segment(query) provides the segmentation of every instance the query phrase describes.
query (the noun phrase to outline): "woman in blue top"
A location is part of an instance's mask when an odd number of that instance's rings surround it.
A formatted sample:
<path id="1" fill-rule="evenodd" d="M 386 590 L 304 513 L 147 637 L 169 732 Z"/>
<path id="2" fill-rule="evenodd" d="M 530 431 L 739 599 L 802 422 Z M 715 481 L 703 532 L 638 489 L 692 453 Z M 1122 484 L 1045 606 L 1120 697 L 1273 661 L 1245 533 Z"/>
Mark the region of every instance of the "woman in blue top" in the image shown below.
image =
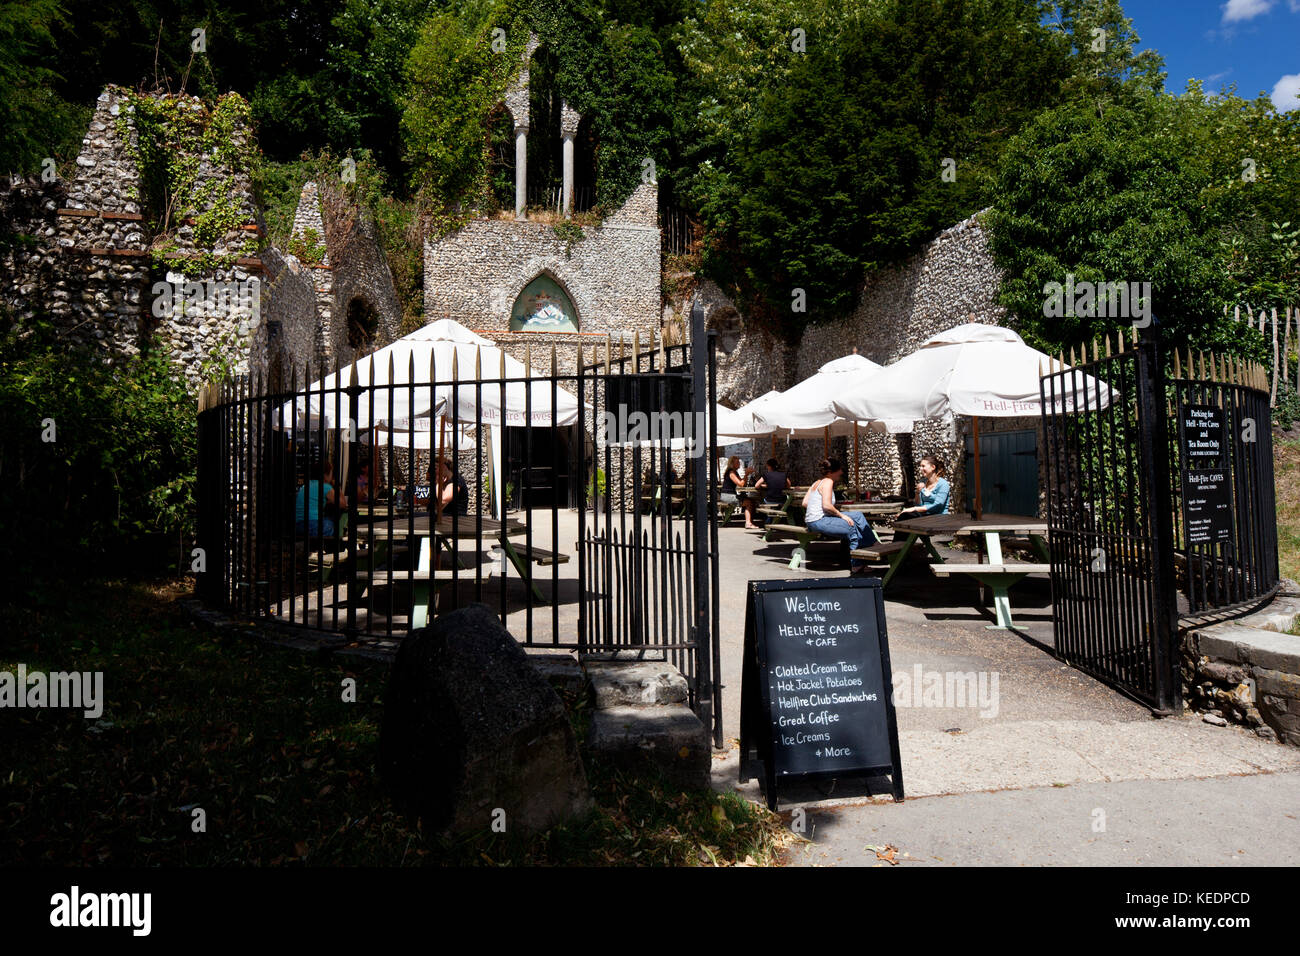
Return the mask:
<path id="1" fill-rule="evenodd" d="M 950 486 L 948 481 L 941 476 L 944 469 L 943 463 L 934 456 L 924 456 L 919 462 L 919 470 L 923 480 L 917 483 L 917 505 L 901 510 L 900 515 L 933 515 L 949 513 Z"/>
<path id="2" fill-rule="evenodd" d="M 805 511 L 805 526 L 809 529 L 826 535 L 847 537 L 851 551 L 859 548 L 864 541 L 868 544 L 874 544 L 878 540 L 861 512 L 842 512 L 835 507 L 834 485 L 843 475 L 843 467 L 836 458 L 825 458 L 821 463 L 823 477 L 810 487 L 803 500 Z M 853 558 L 851 562 L 851 570 L 865 566 L 865 562 Z"/>

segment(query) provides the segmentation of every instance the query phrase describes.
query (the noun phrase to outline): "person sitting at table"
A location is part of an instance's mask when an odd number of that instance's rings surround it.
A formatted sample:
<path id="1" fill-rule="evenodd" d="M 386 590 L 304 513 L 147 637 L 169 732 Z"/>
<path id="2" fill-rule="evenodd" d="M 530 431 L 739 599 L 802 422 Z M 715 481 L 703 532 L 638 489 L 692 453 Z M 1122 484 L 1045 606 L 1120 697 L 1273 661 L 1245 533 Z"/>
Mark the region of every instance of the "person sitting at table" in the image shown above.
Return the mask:
<path id="1" fill-rule="evenodd" d="M 467 483 L 455 468 L 444 457 L 436 461 L 436 483 L 439 505 L 439 514 L 444 515 L 456 515 L 463 516 L 468 514 L 468 490 Z M 431 484 L 435 483 L 435 470 L 431 468 L 429 478 Z"/>
<path id="2" fill-rule="evenodd" d="M 737 501 L 737 489 L 744 487 L 744 480 L 740 472 L 740 460 L 738 456 L 733 456 L 728 459 L 719 494 L 720 503 L 734 505 Z"/>
<path id="3" fill-rule="evenodd" d="M 370 500 L 370 491 L 371 463 L 367 460 L 361 462 L 358 469 L 356 483 L 356 494 L 358 503 L 368 503 Z"/>
<path id="4" fill-rule="evenodd" d="M 321 480 L 309 479 L 298 488 L 295 506 L 295 530 L 299 534 L 330 539 L 336 536 L 336 527 L 332 518 L 325 513 L 326 507 L 342 510 L 348 507 L 346 496 L 336 492 L 334 487 L 333 464 L 328 458 L 323 463 Z"/>
<path id="5" fill-rule="evenodd" d="M 755 488 L 763 493 L 763 503 L 770 505 L 781 506 L 785 500 L 789 483 L 786 473 L 780 469 L 779 462 L 774 458 L 769 458 L 766 463 L 766 469 L 763 474 L 755 483 Z M 751 499 L 748 503 L 751 517 L 754 509 L 754 503 Z"/>
<path id="6" fill-rule="evenodd" d="M 834 485 L 843 478 L 843 466 L 835 457 L 821 460 L 822 478 L 813 484 L 806 493 L 803 500 L 805 511 L 805 526 L 811 531 L 816 531 L 826 535 L 847 537 L 850 550 L 856 550 L 864 543 L 875 544 L 878 540 L 862 512 L 841 512 L 835 506 Z M 856 570 L 867 565 L 864 561 L 852 559 L 851 570 Z"/>
<path id="7" fill-rule="evenodd" d="M 916 504 L 901 511 L 899 516 L 949 514 L 950 484 L 942 475 L 945 464 L 935 456 L 928 455 L 919 460 L 919 469 L 922 479 L 916 486 L 917 493 Z"/>

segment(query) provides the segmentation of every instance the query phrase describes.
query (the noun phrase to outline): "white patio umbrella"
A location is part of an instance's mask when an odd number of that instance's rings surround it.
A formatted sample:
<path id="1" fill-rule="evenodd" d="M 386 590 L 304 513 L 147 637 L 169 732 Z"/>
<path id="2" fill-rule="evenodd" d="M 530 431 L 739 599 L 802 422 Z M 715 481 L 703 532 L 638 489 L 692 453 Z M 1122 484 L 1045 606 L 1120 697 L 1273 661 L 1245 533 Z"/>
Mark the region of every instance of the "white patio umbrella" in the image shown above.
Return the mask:
<path id="1" fill-rule="evenodd" d="M 570 392 L 534 375 L 530 380 L 524 365 L 488 340 L 449 319 L 433 322 L 310 386 L 304 395 L 284 404 L 276 415 L 276 428 L 312 428 L 323 421 L 326 428 L 342 427 L 349 420 L 349 398 L 331 390 L 355 384 L 363 388 L 357 399 L 355 427 L 359 433 L 384 422 L 431 416 L 439 407 L 450 422 L 491 426 L 493 487 L 500 515 L 503 494 L 500 425 L 568 426 L 578 421 L 578 399 Z"/>
<path id="2" fill-rule="evenodd" d="M 854 352 L 827 363 L 815 373 L 780 394 L 780 400 L 767 403 L 755 413 L 757 418 L 778 432 L 785 432 L 790 438 L 809 438 L 853 433 L 855 420 L 837 414 L 832 407 L 832 400 L 852 385 L 865 383 L 883 367 Z M 870 427 L 870 421 L 860 421 L 860 427 Z"/>
<path id="3" fill-rule="evenodd" d="M 978 417 L 1018 417 L 1042 414 L 1039 378 L 1046 369 L 1060 370 L 1057 360 L 1026 345 L 1015 331 L 991 325 L 970 323 L 953 327 L 928 339 L 920 348 L 832 399 L 832 409 L 845 418 L 882 420 L 892 433 L 911 431 L 914 421 L 962 415 L 972 416 L 975 439 L 975 505 L 977 518 L 981 509 L 978 434 Z M 1056 396 L 1054 410 L 1072 412 L 1080 408 L 1104 408 L 1110 401 L 1110 388 L 1094 377 L 1080 374 L 1075 392 Z"/>
<path id="4" fill-rule="evenodd" d="M 780 394 L 780 400 L 769 403 L 755 414 L 758 419 L 789 438 L 823 438 L 824 453 L 829 454 L 829 437 L 852 434 L 854 438 L 855 484 L 859 486 L 857 437 L 860 429 L 883 431 L 885 426 L 875 422 L 845 418 L 837 414 L 832 407 L 833 398 L 852 385 L 861 384 L 880 371 L 882 366 L 869 360 L 855 351 L 825 364 L 815 373 Z"/>

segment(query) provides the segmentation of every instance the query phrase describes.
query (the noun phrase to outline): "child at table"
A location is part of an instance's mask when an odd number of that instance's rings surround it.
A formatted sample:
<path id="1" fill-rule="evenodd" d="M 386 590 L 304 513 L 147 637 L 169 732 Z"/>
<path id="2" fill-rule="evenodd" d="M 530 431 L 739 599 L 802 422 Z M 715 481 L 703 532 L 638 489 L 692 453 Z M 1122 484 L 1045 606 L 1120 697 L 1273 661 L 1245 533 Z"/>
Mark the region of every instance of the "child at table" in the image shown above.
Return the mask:
<path id="1" fill-rule="evenodd" d="M 899 516 L 912 516 L 949 514 L 950 484 L 942 475 L 944 468 L 943 462 L 936 457 L 927 455 L 920 460 L 919 467 L 922 479 L 916 486 L 917 492 L 916 505 L 903 509 Z"/>

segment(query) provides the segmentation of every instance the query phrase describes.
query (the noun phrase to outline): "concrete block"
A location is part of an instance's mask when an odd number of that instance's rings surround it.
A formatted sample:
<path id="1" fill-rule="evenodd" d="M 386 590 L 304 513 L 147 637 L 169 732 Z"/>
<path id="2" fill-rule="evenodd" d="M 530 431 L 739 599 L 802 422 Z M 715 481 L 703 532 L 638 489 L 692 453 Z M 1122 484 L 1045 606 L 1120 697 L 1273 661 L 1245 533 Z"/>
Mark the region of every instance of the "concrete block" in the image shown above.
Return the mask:
<path id="1" fill-rule="evenodd" d="M 1192 635 L 1195 643 L 1195 652 L 1214 660 L 1236 663 L 1240 661 L 1238 649 L 1236 642 L 1222 630 L 1223 625 L 1198 630 Z"/>
<path id="2" fill-rule="evenodd" d="M 1232 623 L 1219 625 L 1199 631 L 1201 653 L 1221 660 L 1253 664 L 1257 666 L 1292 673 L 1300 673 L 1300 636 L 1290 635 Z"/>
<path id="3" fill-rule="evenodd" d="M 712 755 L 707 731 L 696 715 L 685 705 L 646 706 L 645 707 L 617 706 L 594 712 L 586 744 L 593 755 L 635 772 L 651 768 L 661 770 L 670 781 L 685 788 L 704 789 L 708 788 Z"/>
<path id="4" fill-rule="evenodd" d="M 1279 596 L 1261 611 L 1243 618 L 1236 622 L 1242 625 L 1286 634 L 1291 630 L 1300 614 L 1300 598 L 1285 596 Z"/>
<path id="5" fill-rule="evenodd" d="M 594 690 L 597 709 L 629 705 L 674 704 L 684 703 L 688 699 L 689 689 L 685 679 L 673 665 L 660 662 L 601 662 L 588 660 L 584 667 Z"/>
<path id="6" fill-rule="evenodd" d="M 558 690 L 568 693 L 580 693 L 586 685 L 587 681 L 582 669 L 575 657 L 569 654 L 527 654 L 528 658 L 536 670 Z"/>

